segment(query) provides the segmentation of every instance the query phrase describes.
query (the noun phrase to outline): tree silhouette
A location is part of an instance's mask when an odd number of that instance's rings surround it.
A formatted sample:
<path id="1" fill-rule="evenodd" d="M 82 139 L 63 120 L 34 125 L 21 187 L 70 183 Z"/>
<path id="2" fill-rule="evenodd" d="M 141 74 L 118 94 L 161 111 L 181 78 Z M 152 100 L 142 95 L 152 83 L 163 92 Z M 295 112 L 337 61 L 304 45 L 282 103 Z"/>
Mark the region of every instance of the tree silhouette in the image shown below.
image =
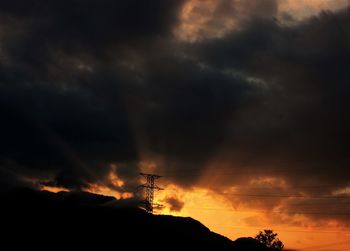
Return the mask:
<path id="1" fill-rule="evenodd" d="M 259 233 L 255 238 L 256 239 L 261 243 L 272 249 L 277 250 L 282 250 L 284 247 L 284 245 L 277 237 L 278 234 L 273 232 L 273 230 L 265 230 L 262 232 L 261 230 Z"/>

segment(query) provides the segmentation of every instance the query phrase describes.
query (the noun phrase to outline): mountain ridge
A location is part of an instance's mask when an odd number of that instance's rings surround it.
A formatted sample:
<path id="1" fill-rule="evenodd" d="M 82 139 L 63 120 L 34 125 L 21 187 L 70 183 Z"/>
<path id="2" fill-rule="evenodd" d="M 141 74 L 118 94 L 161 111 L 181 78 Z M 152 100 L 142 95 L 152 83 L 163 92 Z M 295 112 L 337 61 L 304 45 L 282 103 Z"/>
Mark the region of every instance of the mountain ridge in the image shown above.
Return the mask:
<path id="1" fill-rule="evenodd" d="M 175 250 L 189 249 L 247 251 L 266 251 L 270 250 L 252 238 L 240 238 L 235 241 L 212 231 L 199 221 L 189 217 L 182 217 L 167 215 L 151 215 L 140 209 L 131 207 L 131 203 L 117 207 L 118 202 L 114 197 L 81 192 L 65 192 L 53 193 L 46 191 L 37 191 L 29 189 L 20 189 L 0 194 L 2 209 L 1 220 L 4 231 L 3 237 L 5 241 L 18 239 L 22 241 L 11 241 L 12 247 L 25 243 L 27 248 L 33 248 L 41 251 L 44 242 L 55 243 L 55 248 L 62 249 L 72 248 L 72 247 L 81 249 L 95 247 L 102 250 L 114 245 L 126 247 L 130 249 L 141 248 L 148 250 L 162 250 L 166 249 Z"/>

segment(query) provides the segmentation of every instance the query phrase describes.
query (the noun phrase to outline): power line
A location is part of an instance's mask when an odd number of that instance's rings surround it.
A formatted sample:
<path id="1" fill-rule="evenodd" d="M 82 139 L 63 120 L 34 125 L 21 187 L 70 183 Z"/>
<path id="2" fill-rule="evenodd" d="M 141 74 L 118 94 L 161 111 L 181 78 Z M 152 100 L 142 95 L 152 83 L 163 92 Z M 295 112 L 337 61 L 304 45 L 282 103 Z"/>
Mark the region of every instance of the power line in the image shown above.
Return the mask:
<path id="1" fill-rule="evenodd" d="M 311 199 L 309 198 L 318 199 L 350 199 L 350 196 L 336 196 L 338 197 L 330 196 L 311 196 L 305 195 L 281 194 L 248 194 L 230 193 L 223 193 L 221 194 L 235 196 L 254 197 L 279 197 L 298 198 L 306 198 Z"/>
<path id="2" fill-rule="evenodd" d="M 268 227 L 268 229 L 272 229 L 276 231 L 285 232 L 291 232 L 310 233 L 329 233 L 340 234 L 344 233 L 345 229 L 344 231 L 320 231 L 316 229 L 304 230 L 298 230 L 284 229 L 272 227 Z M 217 227 L 233 229 L 251 229 L 256 230 L 267 229 L 267 227 L 265 226 L 244 227 L 240 226 L 228 226 L 216 225 L 218 226 L 210 225 L 206 225 L 210 228 L 213 228 Z"/>
<path id="3" fill-rule="evenodd" d="M 321 196 L 309 195 L 289 194 L 249 194 L 237 193 L 233 193 L 221 192 L 213 191 L 213 193 L 214 193 L 222 195 L 227 195 L 241 197 L 269 197 L 276 198 L 274 197 L 298 198 L 317 199 L 350 199 L 350 196 Z M 176 189 L 170 189 L 170 188 L 166 190 L 179 191 Z M 208 193 L 206 192 L 198 191 L 198 193 Z"/>
<path id="4" fill-rule="evenodd" d="M 312 246 L 308 246 L 303 249 L 308 250 L 318 248 L 332 247 L 341 245 L 342 247 L 344 244 L 348 244 L 350 242 L 348 241 L 341 241 L 337 242 L 329 243 L 325 244 Z"/>
<path id="5" fill-rule="evenodd" d="M 277 211 L 271 210 L 273 211 L 265 210 L 256 210 L 252 211 L 244 210 L 236 210 L 225 208 L 215 208 L 195 207 L 186 207 L 184 208 L 195 209 L 207 210 L 222 211 L 228 211 L 238 213 L 264 213 L 283 214 L 297 214 L 316 215 L 330 215 L 349 216 L 350 214 L 350 213 L 341 213 L 323 212 L 315 212 L 289 211 Z"/>
<path id="6" fill-rule="evenodd" d="M 264 172 L 269 171 L 302 171 L 327 170 L 333 170 L 328 166 L 294 166 L 296 165 L 290 166 L 277 166 L 276 163 L 274 167 L 257 168 L 259 167 L 248 169 L 249 165 L 243 165 L 242 167 L 238 168 L 222 167 L 218 167 L 211 170 L 216 172 L 217 173 L 223 173 L 232 174 L 248 172 L 251 173 L 252 171 L 253 170 L 258 172 L 260 170 Z M 164 171 L 164 173 L 167 177 L 183 175 L 185 173 L 193 173 L 196 175 L 201 175 L 206 173 L 204 172 L 208 170 L 207 168 L 195 167 L 188 167 L 186 168 L 182 168 L 178 170 L 170 170 Z M 347 169 L 345 167 L 340 169 L 346 171 Z"/>

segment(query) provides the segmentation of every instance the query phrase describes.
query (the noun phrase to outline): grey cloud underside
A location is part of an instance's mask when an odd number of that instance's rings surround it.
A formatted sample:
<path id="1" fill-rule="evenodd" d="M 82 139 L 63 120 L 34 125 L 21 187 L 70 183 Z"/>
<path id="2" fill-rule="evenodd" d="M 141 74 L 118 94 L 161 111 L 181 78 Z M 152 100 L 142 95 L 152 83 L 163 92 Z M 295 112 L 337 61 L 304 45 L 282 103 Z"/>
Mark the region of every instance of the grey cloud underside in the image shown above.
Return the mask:
<path id="1" fill-rule="evenodd" d="M 150 43 L 154 37 L 167 36 L 176 20 L 181 1 L 155 1 L 145 4 L 134 1 L 39 1 L 31 2 L 18 0 L 10 2 L 6 1 L 0 3 L 0 14 L 3 21 L 1 32 L 1 100 L 2 128 L 1 159 L 5 166 L 12 166 L 18 175 L 40 177 L 55 176 L 57 185 L 79 188 L 97 180 L 103 180 L 108 173 L 110 162 L 129 163 L 130 171 L 121 170 L 122 178 L 128 178 L 137 174 L 134 163 L 138 161 L 138 155 L 135 148 L 133 136 L 130 131 L 129 116 L 121 95 L 122 83 L 135 84 L 133 80 L 124 79 L 122 69 L 116 69 L 111 61 L 112 56 L 117 58 L 116 65 L 121 63 L 129 47 Z"/>
<path id="2" fill-rule="evenodd" d="M 172 35 L 182 3 L 178 1 L 155 1 L 145 4 L 134 1 L 39 1 L 29 6 L 26 0 L 0 3 L 0 14 L 4 24 L 0 32 L 0 79 L 1 139 L 0 148 L 1 170 L 15 183 L 21 177 L 51 178 L 55 184 L 72 188 L 84 187 L 89 183 L 105 181 L 110 169 L 109 163 L 121 163 L 120 173 L 121 179 L 132 180 L 125 188 L 130 190 L 138 173 L 138 162 L 143 160 L 144 152 L 161 160 L 159 170 L 177 184 L 189 186 L 194 184 L 208 162 L 227 163 L 226 167 L 236 169 L 234 177 L 222 175 L 222 186 L 241 185 L 256 176 L 278 176 L 292 185 L 328 185 L 317 192 L 324 194 L 348 184 L 349 178 L 349 83 L 348 71 L 350 48 L 349 11 L 345 10 L 338 13 L 325 13 L 291 27 L 286 27 L 271 19 L 252 19 L 243 24 L 241 29 L 223 37 L 190 44 L 177 41 Z M 303 188 L 310 195 L 314 191 Z"/>
<path id="3" fill-rule="evenodd" d="M 136 12 L 134 4 L 121 2 L 114 7 L 104 3 L 98 4 L 98 10 L 107 12 L 106 16 L 95 14 L 89 1 L 83 9 L 63 5 L 57 10 L 55 3 L 33 9 L 20 10 L 20 4 L 2 3 L 2 14 L 7 26 L 2 35 L 1 94 L 4 122 L 1 126 L 3 134 L 2 151 L 2 162 L 16 167 L 19 176 L 54 177 L 54 184 L 74 188 L 83 187 L 92 182 L 104 180 L 108 174 L 110 162 L 122 163 L 126 167 L 119 171 L 123 178 L 130 178 L 137 175 L 137 162 L 141 160 L 139 156 L 142 147 L 176 162 L 174 169 L 196 165 L 204 163 L 225 136 L 227 124 L 241 103 L 246 102 L 248 89 L 243 78 L 228 76 L 215 70 L 204 69 L 194 61 L 183 57 L 182 47 L 169 36 L 169 32 L 176 22 L 177 8 L 172 4 L 165 9 L 158 6 L 150 11 L 148 6 L 140 17 L 140 5 Z M 110 8 L 118 9 L 120 7 L 131 15 L 109 16 Z M 77 16 L 82 20 L 89 18 L 89 23 L 77 21 L 71 26 L 67 26 L 67 17 Z M 142 22 L 150 17 L 159 16 L 156 22 Z M 138 24 L 136 28 L 126 22 L 131 18 Z M 129 31 L 115 37 L 114 33 L 124 32 L 124 28 Z M 168 28 L 158 27 L 157 22 Z M 99 27 L 91 27 L 92 23 Z M 139 141 L 145 142 L 140 146 Z"/>
<path id="4" fill-rule="evenodd" d="M 182 208 L 183 208 L 185 203 L 182 200 L 175 196 L 169 196 L 164 199 L 164 201 L 169 208 L 171 210 L 169 211 L 180 212 Z"/>
<path id="5" fill-rule="evenodd" d="M 257 168 L 262 165 L 269 166 L 274 165 L 278 170 L 271 169 L 275 175 L 289 173 L 289 179 L 296 183 L 302 183 L 299 177 L 310 176 L 311 180 L 305 178 L 305 183 L 312 182 L 313 178 L 317 181 L 339 185 L 345 185 L 349 179 L 348 165 L 349 137 L 348 128 L 350 121 L 347 115 L 349 111 L 349 87 L 347 66 L 349 62 L 350 46 L 348 21 L 350 11 L 346 10 L 336 14 L 324 13 L 294 27 L 281 27 L 276 22 L 270 21 L 251 22 L 242 32 L 233 34 L 221 40 L 211 41 L 205 44 L 198 46 L 201 59 L 218 68 L 234 69 L 263 80 L 267 84 L 264 92 L 259 96 L 260 104 L 246 109 L 242 115 L 232 133 L 240 151 L 248 153 L 254 153 L 252 163 L 256 162 Z M 277 166 L 280 161 L 280 167 L 286 167 L 287 171 Z"/>

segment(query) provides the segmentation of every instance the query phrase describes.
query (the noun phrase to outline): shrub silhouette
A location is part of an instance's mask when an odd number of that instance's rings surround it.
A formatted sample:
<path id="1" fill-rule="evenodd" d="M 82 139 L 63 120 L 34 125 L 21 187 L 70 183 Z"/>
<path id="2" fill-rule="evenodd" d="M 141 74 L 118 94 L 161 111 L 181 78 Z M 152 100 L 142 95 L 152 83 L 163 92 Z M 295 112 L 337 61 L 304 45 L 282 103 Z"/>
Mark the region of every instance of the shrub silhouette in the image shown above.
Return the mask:
<path id="1" fill-rule="evenodd" d="M 278 234 L 273 232 L 273 230 L 263 230 L 265 231 L 260 231 L 259 234 L 256 235 L 255 239 L 266 246 L 275 250 L 282 250 L 284 247 L 284 245 L 277 237 Z"/>

